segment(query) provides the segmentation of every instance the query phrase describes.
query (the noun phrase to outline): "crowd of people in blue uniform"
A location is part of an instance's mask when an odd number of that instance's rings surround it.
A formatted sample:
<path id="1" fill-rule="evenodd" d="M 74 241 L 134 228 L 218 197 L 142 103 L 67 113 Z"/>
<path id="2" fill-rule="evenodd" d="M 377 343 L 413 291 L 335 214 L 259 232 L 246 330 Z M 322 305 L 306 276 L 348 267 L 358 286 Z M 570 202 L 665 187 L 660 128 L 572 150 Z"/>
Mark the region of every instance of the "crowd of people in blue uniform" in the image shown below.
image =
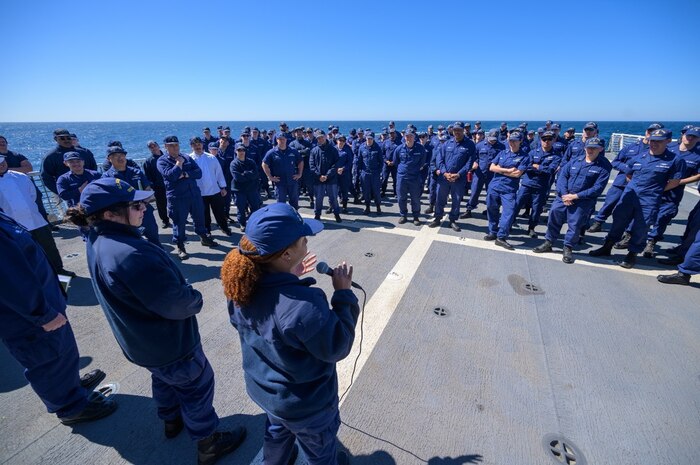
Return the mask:
<path id="1" fill-rule="evenodd" d="M 53 132 L 57 145 L 43 160 L 41 174 L 44 184 L 70 207 L 66 216 L 77 225 L 86 244 L 88 265 L 96 296 L 127 360 L 151 372 L 154 399 L 168 439 L 185 429 L 198 444 L 199 464 L 210 464 L 236 448 L 245 439 L 245 428 L 218 432 L 218 417 L 213 407 L 214 375 L 201 345 L 196 317 L 203 307 L 202 295 L 190 285 L 160 243 L 156 213 L 165 228 L 172 228 L 172 242 L 181 261 L 189 258 L 185 248 L 188 217 L 204 246 L 214 247 L 211 215 L 226 236 L 235 224 L 245 233 L 238 246 L 228 254 L 221 272 L 231 320 L 240 335 L 248 393 L 268 414 L 264 444 L 265 463 L 293 463 L 297 453 L 295 439 L 312 463 L 345 463 L 334 442 L 339 423 L 335 363 L 349 354 L 360 309 L 350 288 L 352 269 L 341 263 L 334 271 L 334 293 L 330 304 L 311 278 L 299 279 L 312 268 L 315 259 L 307 255 L 306 238 L 320 231 L 325 199 L 336 222 L 342 222 L 350 203 L 364 205 L 364 215 L 382 215 L 381 204 L 392 184 L 399 210 L 398 223 L 422 224 L 422 214 L 433 214 L 429 227 L 440 227 L 446 213 L 452 230 L 461 231 L 458 221 L 471 218 L 484 192 L 488 227 L 484 239 L 510 251 L 515 248 L 508 242 L 516 216 L 525 209 L 528 236 L 535 238 L 543 211 L 551 201 L 543 243 L 533 249 L 535 253 L 551 252 L 566 223 L 561 260 L 573 264 L 573 250 L 587 233 L 598 233 L 611 215 L 612 223 L 602 246 L 588 252 L 592 256 L 611 256 L 613 248 L 629 250 L 619 265 L 631 269 L 639 252 L 650 258 L 677 211 L 687 185 L 700 180 L 700 128 L 686 125 L 676 143 L 660 123 L 650 125 L 642 139 L 623 148 L 610 163 L 596 123 L 587 122 L 579 139 L 572 127 L 560 137 L 560 126 L 549 121 L 535 132 L 524 125 L 486 130 L 460 122 L 419 133 L 413 124 L 399 131 L 392 122 L 378 136 L 370 129 L 352 129 L 346 137 L 335 125 L 324 129 L 280 127 L 279 132 L 246 128 L 234 139 L 227 127 L 219 127 L 216 138 L 208 128 L 189 141 L 192 152 L 183 155 L 177 135 L 164 138 L 165 153 L 154 140 L 147 143 L 151 155 L 140 168 L 117 140 L 110 142 L 100 171 L 93 154 L 64 128 Z M 14 266 L 0 268 L 0 280 L 18 292 L 2 294 L 0 338 L 25 369 L 25 376 L 48 409 L 66 425 L 103 418 L 116 410 L 116 401 L 93 390 L 105 376 L 99 369 L 80 377 L 76 341 L 65 314 L 66 297 L 56 275 L 71 273 L 63 268 L 38 191 L 25 174 L 33 169 L 24 156 L 9 151 L 6 138 L 0 136 L 0 251 Z M 691 275 L 700 273 L 700 201 L 688 216 L 682 241 L 661 263 L 678 266 L 677 273 L 657 277 L 660 283 L 689 284 Z M 305 220 L 297 213 L 301 195 L 306 197 L 316 219 Z M 606 188 L 613 170 L 617 171 L 598 212 L 595 204 Z M 421 213 L 421 201 L 427 192 L 429 208 Z M 162 283 L 154 293 L 152 277 Z M 262 196 L 275 201 L 265 207 Z"/>

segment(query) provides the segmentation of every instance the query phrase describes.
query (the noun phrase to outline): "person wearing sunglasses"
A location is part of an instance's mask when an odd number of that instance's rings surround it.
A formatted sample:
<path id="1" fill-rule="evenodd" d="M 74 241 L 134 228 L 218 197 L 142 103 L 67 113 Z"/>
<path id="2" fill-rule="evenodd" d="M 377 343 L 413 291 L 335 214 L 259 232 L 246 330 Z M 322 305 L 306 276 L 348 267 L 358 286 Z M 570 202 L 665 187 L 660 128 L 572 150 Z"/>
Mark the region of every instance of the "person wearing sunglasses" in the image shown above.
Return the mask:
<path id="1" fill-rule="evenodd" d="M 41 177 L 44 184 L 49 190 L 58 195 L 56 183 L 59 176 L 69 171 L 69 169 L 64 163 L 64 157 L 65 153 L 74 151 L 79 153 L 85 164 L 85 168 L 90 170 L 97 171 L 97 164 L 93 155 L 82 147 L 74 148 L 70 131 L 60 128 L 53 131 L 53 133 L 57 146 L 45 155 L 42 161 L 41 172 Z"/>
<path id="2" fill-rule="evenodd" d="M 246 429 L 240 426 L 231 431 L 218 432 L 219 418 L 213 407 L 214 373 L 202 348 L 196 315 L 201 311 L 203 304 L 202 294 L 191 286 L 165 251 L 142 238 L 139 231 L 145 210 L 145 203 L 154 192 L 138 190 L 119 178 L 102 178 L 87 185 L 81 194 L 79 205 L 67 210 L 67 217 L 76 225 L 92 227 L 86 245 L 87 262 L 95 293 L 118 344 L 129 361 L 151 372 L 153 397 L 159 418 L 163 421 L 165 438 L 174 438 L 185 428 L 192 440 L 198 441 L 199 464 L 211 464 L 218 458 L 234 450 L 245 439 Z"/>

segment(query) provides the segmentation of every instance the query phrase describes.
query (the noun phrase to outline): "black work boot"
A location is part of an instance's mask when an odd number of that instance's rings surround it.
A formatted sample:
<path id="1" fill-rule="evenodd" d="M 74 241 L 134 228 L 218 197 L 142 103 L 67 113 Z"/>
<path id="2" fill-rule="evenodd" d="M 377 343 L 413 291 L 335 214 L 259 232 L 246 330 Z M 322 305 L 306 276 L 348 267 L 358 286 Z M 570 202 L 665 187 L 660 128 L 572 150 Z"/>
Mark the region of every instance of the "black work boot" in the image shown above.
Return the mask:
<path id="1" fill-rule="evenodd" d="M 636 259 L 637 253 L 635 252 L 628 252 L 623 261 L 619 263 L 620 266 L 627 269 L 633 268 L 636 263 Z"/>
<path id="2" fill-rule="evenodd" d="M 536 247 L 531 250 L 536 253 L 541 253 L 552 252 L 552 244 L 549 240 L 545 240 L 541 245 Z"/>
<path id="3" fill-rule="evenodd" d="M 562 261 L 567 264 L 570 264 L 574 262 L 573 255 L 571 247 L 565 246 L 563 248 L 563 254 Z"/>
<path id="4" fill-rule="evenodd" d="M 220 432 L 216 432 L 204 439 L 198 441 L 198 465 L 212 465 L 220 458 L 236 449 L 242 443 L 246 436 L 246 429 L 242 427 L 238 427 L 232 431 Z"/>
<path id="5" fill-rule="evenodd" d="M 179 416 L 173 420 L 168 420 L 164 421 L 164 433 L 167 439 L 171 439 L 176 437 L 180 433 L 184 427 L 184 422 L 182 416 Z"/>
<path id="6" fill-rule="evenodd" d="M 600 248 L 589 251 L 589 255 L 592 256 L 610 256 L 611 254 L 612 248 L 614 244 L 611 240 L 606 240 L 604 244 Z"/>
<path id="7" fill-rule="evenodd" d="M 614 248 L 617 249 L 627 249 L 630 241 L 631 239 L 631 234 L 627 232 L 626 231 L 621 239 L 621 240 L 614 244 Z"/>
<path id="8" fill-rule="evenodd" d="M 468 219 L 472 217 L 472 215 L 471 210 L 467 209 L 464 213 L 459 216 L 460 219 Z"/>
<path id="9" fill-rule="evenodd" d="M 426 208 L 425 214 L 433 214 L 434 212 L 434 205 L 431 204 L 427 209 Z"/>
<path id="10" fill-rule="evenodd" d="M 367 204 L 364 210 L 364 214 L 369 215 L 370 213 L 370 206 L 371 205 Z"/>
<path id="11" fill-rule="evenodd" d="M 342 212 L 343 214 L 347 214 L 348 212 L 347 205 L 347 201 L 343 201 L 342 204 Z"/>
<path id="12" fill-rule="evenodd" d="M 679 271 L 679 272 L 669 275 L 658 275 L 657 280 L 662 283 L 667 284 L 689 285 L 690 281 L 690 275 Z"/>
<path id="13" fill-rule="evenodd" d="M 646 258 L 653 258 L 655 245 L 656 241 L 654 240 L 648 240 L 645 248 L 643 252 L 643 256 Z"/>
<path id="14" fill-rule="evenodd" d="M 602 223 L 597 221 L 594 221 L 592 225 L 587 229 L 587 232 L 592 233 L 600 232 L 602 229 Z"/>
<path id="15" fill-rule="evenodd" d="M 335 215 L 334 213 L 335 221 L 338 223 L 342 223 L 342 219 L 338 213 L 336 213 Z"/>

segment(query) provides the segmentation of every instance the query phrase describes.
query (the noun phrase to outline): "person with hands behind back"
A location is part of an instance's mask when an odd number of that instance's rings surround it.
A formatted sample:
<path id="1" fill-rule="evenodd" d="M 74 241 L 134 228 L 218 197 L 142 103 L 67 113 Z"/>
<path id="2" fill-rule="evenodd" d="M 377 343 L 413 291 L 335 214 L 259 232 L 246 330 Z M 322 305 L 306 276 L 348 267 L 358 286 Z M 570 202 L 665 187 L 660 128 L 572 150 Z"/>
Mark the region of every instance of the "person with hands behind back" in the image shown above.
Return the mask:
<path id="1" fill-rule="evenodd" d="M 265 412 L 267 416 L 263 448 L 263 462 L 267 465 L 294 463 L 298 450 L 296 439 L 312 465 L 348 463 L 347 455 L 338 451 L 336 437 L 340 423 L 336 363 L 349 355 L 352 346 L 360 310 L 357 299 L 351 290 L 352 268 L 344 262 L 334 268 L 332 282 L 335 290 L 329 306 L 325 292 L 313 286 L 316 282 L 313 278 L 299 278 L 314 268 L 316 257 L 307 250 L 308 236 L 315 235 L 323 229 L 322 223 L 315 220 L 305 220 L 287 203 L 275 203 L 253 213 L 238 247 L 228 254 L 222 267 L 222 282 L 227 299 L 231 323 L 239 332 L 247 391 L 249 395 Z"/>

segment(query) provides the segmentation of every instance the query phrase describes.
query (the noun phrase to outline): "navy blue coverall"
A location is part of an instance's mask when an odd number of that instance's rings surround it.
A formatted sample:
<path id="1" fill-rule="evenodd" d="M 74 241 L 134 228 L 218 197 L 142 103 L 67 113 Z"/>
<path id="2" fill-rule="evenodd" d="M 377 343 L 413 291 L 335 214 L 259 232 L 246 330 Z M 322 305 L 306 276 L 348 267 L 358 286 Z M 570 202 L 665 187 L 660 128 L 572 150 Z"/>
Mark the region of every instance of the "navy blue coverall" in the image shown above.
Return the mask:
<path id="1" fill-rule="evenodd" d="M 451 209 L 449 213 L 449 218 L 451 222 L 457 221 L 459 216 L 460 206 L 466 189 L 467 181 L 467 173 L 471 168 L 476 158 L 476 147 L 472 140 L 465 137 L 459 143 L 454 138 L 449 140 L 442 146 L 436 157 L 436 165 L 440 173 L 437 186 L 437 196 L 435 208 L 435 218 L 441 220 L 443 216 L 449 193 L 452 199 Z M 444 177 L 444 173 L 459 174 L 459 178 L 454 182 L 450 182 Z"/>
<path id="2" fill-rule="evenodd" d="M 393 153 L 393 162 L 397 172 L 397 197 L 400 215 L 403 217 L 407 216 L 407 200 L 409 193 L 411 198 L 411 212 L 415 220 L 418 219 L 420 214 L 420 202 L 423 186 L 422 175 L 421 170 L 425 164 L 426 154 L 425 148 L 419 143 L 415 142 L 412 147 L 408 147 L 405 143 L 398 146 Z"/>
<path id="3" fill-rule="evenodd" d="M 267 152 L 262 161 L 268 166 L 272 177 L 280 177 L 280 182 L 274 182 L 276 198 L 277 202 L 282 203 L 288 202 L 294 209 L 299 209 L 299 182 L 292 177 L 298 174 L 298 165 L 302 160 L 301 155 L 296 151 L 288 147 L 283 151 L 276 146 Z"/>

